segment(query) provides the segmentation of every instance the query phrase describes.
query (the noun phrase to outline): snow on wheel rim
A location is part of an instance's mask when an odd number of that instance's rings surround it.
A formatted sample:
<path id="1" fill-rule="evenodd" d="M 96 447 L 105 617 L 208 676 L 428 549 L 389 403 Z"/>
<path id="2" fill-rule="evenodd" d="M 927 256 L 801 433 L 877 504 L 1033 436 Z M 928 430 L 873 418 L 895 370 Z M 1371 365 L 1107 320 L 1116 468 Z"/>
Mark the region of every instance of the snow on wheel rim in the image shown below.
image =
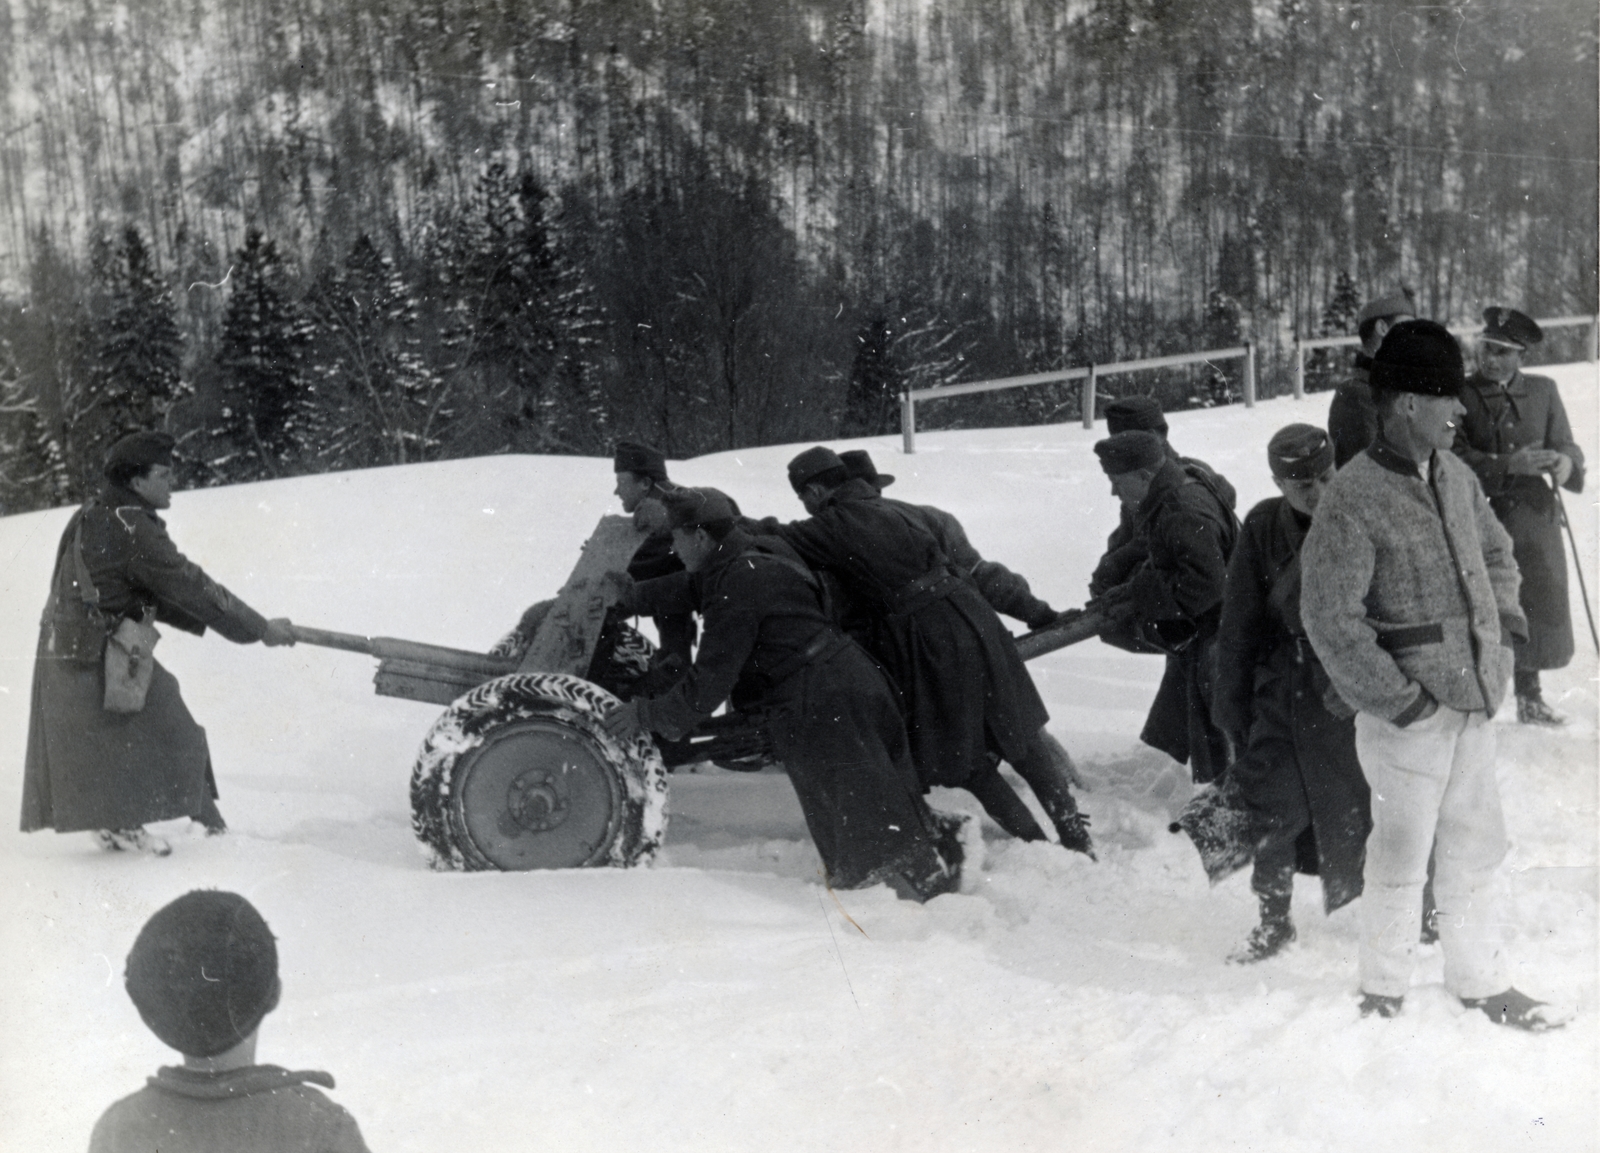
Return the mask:
<path id="1" fill-rule="evenodd" d="M 621 742 L 605 731 L 599 720 L 617 704 L 617 698 L 589 681 L 564 674 L 512 674 L 482 684 L 454 702 L 431 728 L 418 755 L 411 779 L 412 827 L 433 867 L 466 870 L 515 870 L 608 865 L 621 868 L 650 862 L 665 836 L 666 773 L 659 754 L 648 734 Z"/>

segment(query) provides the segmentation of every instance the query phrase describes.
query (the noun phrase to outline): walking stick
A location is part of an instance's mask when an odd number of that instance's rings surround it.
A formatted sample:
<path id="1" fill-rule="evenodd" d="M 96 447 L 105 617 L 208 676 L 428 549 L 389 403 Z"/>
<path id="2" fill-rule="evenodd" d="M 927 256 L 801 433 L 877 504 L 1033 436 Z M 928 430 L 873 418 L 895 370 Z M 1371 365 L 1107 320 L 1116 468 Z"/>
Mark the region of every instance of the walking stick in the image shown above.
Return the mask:
<path id="1" fill-rule="evenodd" d="M 1600 632 L 1596 628 L 1595 620 L 1590 604 L 1583 575 L 1583 564 L 1571 525 L 1566 513 L 1560 489 L 1558 485 L 1554 489 L 1557 500 L 1556 502 L 1562 524 L 1565 528 L 1572 549 L 1579 586 L 1596 652 L 1600 654 Z"/>

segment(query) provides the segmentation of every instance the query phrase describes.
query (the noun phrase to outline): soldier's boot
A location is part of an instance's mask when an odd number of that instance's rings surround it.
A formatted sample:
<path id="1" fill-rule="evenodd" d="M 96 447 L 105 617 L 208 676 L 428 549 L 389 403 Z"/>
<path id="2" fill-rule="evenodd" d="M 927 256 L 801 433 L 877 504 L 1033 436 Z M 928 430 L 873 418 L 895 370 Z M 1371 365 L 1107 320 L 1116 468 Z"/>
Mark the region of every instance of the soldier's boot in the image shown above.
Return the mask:
<path id="1" fill-rule="evenodd" d="M 1048 838 L 1026 805 L 1000 774 L 997 766 L 991 764 L 985 769 L 973 774 L 962 786 L 977 798 L 985 811 L 1001 828 L 1014 837 L 1026 841 L 1040 841 Z"/>
<path id="2" fill-rule="evenodd" d="M 1025 754 L 1012 764 L 1018 773 L 1029 785 L 1055 827 L 1063 847 L 1097 860 L 1088 828 L 1088 817 L 1080 813 L 1069 783 L 1076 774 L 1066 750 L 1041 730 L 1029 744 Z"/>
<path id="3" fill-rule="evenodd" d="M 1568 724 L 1568 718 L 1550 707 L 1543 701 L 1539 670 L 1517 669 L 1514 675 L 1514 691 L 1516 696 L 1518 721 L 1524 724 L 1534 724 L 1549 727 L 1559 727 Z"/>
<path id="4" fill-rule="evenodd" d="M 1403 1007 L 1403 997 L 1369 993 L 1363 993 L 1359 1005 L 1359 1013 L 1362 1018 L 1375 1016 L 1386 1019 L 1392 1019 L 1399 1016 Z"/>
<path id="5" fill-rule="evenodd" d="M 928 851 L 915 852 L 907 859 L 883 872 L 882 879 L 901 899 L 923 903 L 941 894 L 959 891 L 965 855 L 963 833 L 970 819 L 967 815 L 931 810 L 934 838 Z"/>
<path id="6" fill-rule="evenodd" d="M 1252 886 L 1258 898 L 1261 916 L 1260 924 L 1253 929 L 1243 944 L 1228 956 L 1228 961 L 1237 964 L 1255 963 L 1276 955 L 1296 939 L 1296 932 L 1290 916 L 1293 879 L 1293 867 L 1277 868 L 1264 871 L 1258 868 L 1252 879 Z"/>
<path id="7" fill-rule="evenodd" d="M 115 830 L 105 829 L 97 830 L 94 835 L 97 843 L 104 851 L 117 851 L 146 852 L 158 857 L 165 857 L 171 854 L 171 846 L 165 839 L 151 834 L 141 826 L 131 829 Z"/>

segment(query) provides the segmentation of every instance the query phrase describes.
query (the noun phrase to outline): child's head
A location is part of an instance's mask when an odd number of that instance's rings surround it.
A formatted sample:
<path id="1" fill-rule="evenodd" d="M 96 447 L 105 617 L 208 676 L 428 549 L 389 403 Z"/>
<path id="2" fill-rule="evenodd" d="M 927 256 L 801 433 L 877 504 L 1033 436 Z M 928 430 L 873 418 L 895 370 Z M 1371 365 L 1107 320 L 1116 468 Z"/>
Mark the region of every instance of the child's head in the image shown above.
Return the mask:
<path id="1" fill-rule="evenodd" d="M 247 900 L 236 894 L 215 890 L 197 890 L 180 897 L 155 913 L 142 928 L 127 959 L 125 985 L 144 1022 L 164 1043 L 190 1057 L 211 1057 L 233 1048 L 255 1032 L 264 1016 L 276 1006 L 280 992 L 275 941 L 263 918 Z"/>

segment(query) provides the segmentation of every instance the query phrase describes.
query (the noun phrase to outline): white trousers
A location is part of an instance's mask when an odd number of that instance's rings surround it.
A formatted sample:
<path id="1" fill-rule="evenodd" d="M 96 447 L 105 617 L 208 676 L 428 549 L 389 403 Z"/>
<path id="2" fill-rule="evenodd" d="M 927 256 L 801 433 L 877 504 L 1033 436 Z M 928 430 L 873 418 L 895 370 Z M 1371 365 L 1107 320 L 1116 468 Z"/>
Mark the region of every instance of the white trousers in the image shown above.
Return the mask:
<path id="1" fill-rule="evenodd" d="M 1434 884 L 1446 987 L 1459 998 L 1482 998 L 1504 991 L 1509 985 L 1503 947 L 1504 919 L 1500 909 L 1496 872 L 1508 849 L 1495 769 L 1496 737 L 1485 713 L 1461 713 L 1441 705 L 1433 715 L 1404 728 L 1365 713 L 1356 715 L 1356 753 L 1371 789 L 1373 828 L 1367 840 L 1360 914 L 1360 987 L 1363 992 L 1398 997 L 1408 992 L 1421 924 L 1422 893 L 1431 846 L 1436 846 Z"/>

